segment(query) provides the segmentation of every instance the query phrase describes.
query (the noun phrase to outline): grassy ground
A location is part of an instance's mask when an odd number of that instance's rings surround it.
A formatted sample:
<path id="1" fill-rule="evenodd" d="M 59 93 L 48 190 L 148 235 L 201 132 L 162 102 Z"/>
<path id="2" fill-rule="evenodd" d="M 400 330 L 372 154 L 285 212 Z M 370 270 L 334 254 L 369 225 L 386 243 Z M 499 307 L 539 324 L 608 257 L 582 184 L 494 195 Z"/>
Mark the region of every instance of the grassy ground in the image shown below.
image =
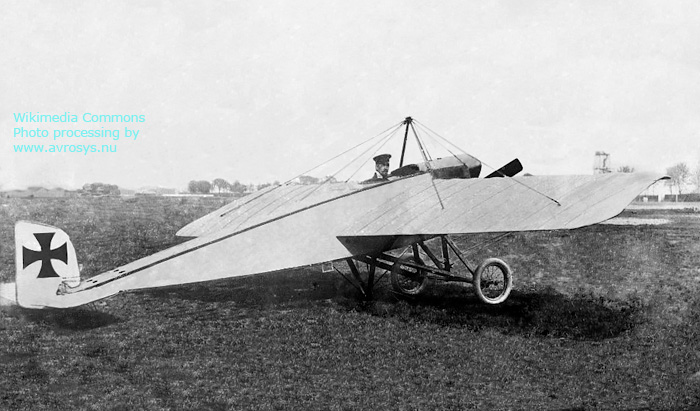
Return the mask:
<path id="1" fill-rule="evenodd" d="M 10 306 L 0 310 L 0 409 L 152 409 L 667 409 L 689 409 L 700 402 L 700 215 L 678 211 L 636 211 L 634 216 L 669 219 L 669 224 L 654 226 L 623 226 L 601 225 L 575 231 L 516 234 L 472 252 L 475 261 L 492 255 L 505 259 L 514 269 L 515 285 L 511 299 L 498 307 L 482 306 L 467 285 L 435 284 L 426 297 L 411 302 L 394 297 L 385 278 L 378 284 L 375 302 L 359 302 L 355 290 L 340 277 L 313 267 L 258 276 L 125 294 L 84 308 L 66 311 L 29 311 Z M 0 281 L 12 281 L 14 274 L 12 229 L 17 219 L 30 219 L 60 226 L 71 235 L 87 277 L 179 242 L 173 232 L 186 223 L 221 205 L 218 199 L 104 199 L 4 200 L 0 204 Z M 464 249 L 486 243 L 493 236 L 458 237 L 456 241 Z"/>

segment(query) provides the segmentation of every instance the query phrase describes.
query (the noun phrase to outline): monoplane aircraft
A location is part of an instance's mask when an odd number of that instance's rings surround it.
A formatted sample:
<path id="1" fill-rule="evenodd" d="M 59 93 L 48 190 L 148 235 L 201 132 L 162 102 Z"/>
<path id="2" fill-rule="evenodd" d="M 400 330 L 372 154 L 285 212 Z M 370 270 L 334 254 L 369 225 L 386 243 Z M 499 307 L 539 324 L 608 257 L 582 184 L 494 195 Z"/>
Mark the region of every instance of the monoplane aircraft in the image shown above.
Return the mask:
<path id="1" fill-rule="evenodd" d="M 16 294 L 18 305 L 29 308 L 65 308 L 79 306 L 126 291 L 266 273 L 320 263 L 347 263 L 354 283 L 366 298 L 371 298 L 377 267 L 390 273 L 391 283 L 396 292 L 405 295 L 418 295 L 435 280 L 471 282 L 477 295 L 484 303 L 497 304 L 506 300 L 512 288 L 512 273 L 507 263 L 497 258 L 489 258 L 477 265 L 472 265 L 451 239 L 451 234 L 500 233 L 540 230 L 567 230 L 594 224 L 616 216 L 642 191 L 660 178 L 652 175 L 639 173 L 619 173 L 592 175 L 513 177 L 523 168 L 517 159 L 481 179 L 481 161 L 465 153 L 434 159 L 427 152 L 411 117 L 395 125 L 405 131 L 399 167 L 386 178 L 365 183 L 327 179 L 317 184 L 301 185 L 292 180 L 245 196 L 183 227 L 177 234 L 191 239 L 175 246 L 95 276 L 81 280 L 74 248 L 67 234 L 58 228 L 26 221 L 17 222 L 15 230 L 16 262 Z M 403 164 L 409 130 L 415 137 L 424 161 L 414 164 Z M 357 262 L 366 263 L 367 270 L 360 271 Z M 374 144 L 371 148 L 375 155 L 382 145 Z M 454 269 L 458 263 L 465 266 L 461 273 Z"/>

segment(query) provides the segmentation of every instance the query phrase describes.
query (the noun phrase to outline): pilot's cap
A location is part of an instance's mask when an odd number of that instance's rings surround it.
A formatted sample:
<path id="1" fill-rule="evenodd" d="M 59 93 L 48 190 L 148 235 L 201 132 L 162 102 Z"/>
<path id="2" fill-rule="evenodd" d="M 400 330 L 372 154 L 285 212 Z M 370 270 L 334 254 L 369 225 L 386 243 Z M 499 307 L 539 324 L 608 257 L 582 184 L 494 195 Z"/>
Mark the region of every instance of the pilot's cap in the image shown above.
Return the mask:
<path id="1" fill-rule="evenodd" d="M 372 159 L 378 164 L 389 164 L 389 159 L 390 161 L 391 155 L 389 154 L 381 154 L 376 156 Z"/>

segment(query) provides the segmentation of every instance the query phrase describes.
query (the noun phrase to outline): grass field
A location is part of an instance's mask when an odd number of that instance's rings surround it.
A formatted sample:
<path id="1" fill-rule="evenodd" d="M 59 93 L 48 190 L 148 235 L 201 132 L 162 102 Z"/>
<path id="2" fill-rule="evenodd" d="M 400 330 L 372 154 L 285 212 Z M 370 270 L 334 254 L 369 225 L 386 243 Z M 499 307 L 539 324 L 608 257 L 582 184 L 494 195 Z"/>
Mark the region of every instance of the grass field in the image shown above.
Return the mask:
<path id="1" fill-rule="evenodd" d="M 508 302 L 496 307 L 481 305 L 467 285 L 435 283 L 426 297 L 412 302 L 391 294 L 387 277 L 380 282 L 374 302 L 360 302 L 354 289 L 339 276 L 309 267 L 258 276 L 124 294 L 80 309 L 64 311 L 30 311 L 8 306 L 0 310 L 0 410 L 35 410 L 298 409 L 620 409 L 676 410 L 700 407 L 700 214 L 681 210 L 625 211 L 625 217 L 669 220 L 662 225 L 599 225 L 568 232 L 520 233 L 480 248 L 493 236 L 456 237 L 456 242 L 478 261 L 490 255 L 504 258 L 514 270 L 514 290 Z M 72 237 L 85 278 L 180 242 L 173 234 L 186 223 L 222 205 L 222 200 L 149 198 L 45 199 L 0 201 L 0 281 L 14 280 L 13 226 L 17 220 L 28 219 L 59 226 Z"/>

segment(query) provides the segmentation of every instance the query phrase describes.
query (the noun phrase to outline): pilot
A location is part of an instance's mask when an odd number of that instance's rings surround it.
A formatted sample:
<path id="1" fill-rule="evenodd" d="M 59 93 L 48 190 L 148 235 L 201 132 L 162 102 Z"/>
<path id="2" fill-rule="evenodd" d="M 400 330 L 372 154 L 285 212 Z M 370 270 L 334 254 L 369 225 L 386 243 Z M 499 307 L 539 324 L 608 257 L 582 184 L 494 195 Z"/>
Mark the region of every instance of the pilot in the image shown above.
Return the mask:
<path id="1" fill-rule="evenodd" d="M 390 162 L 391 154 L 381 154 L 373 158 L 375 162 L 375 168 L 376 172 L 373 178 L 380 178 L 385 180 L 388 179 L 389 174 Z"/>
<path id="2" fill-rule="evenodd" d="M 389 174 L 390 161 L 391 155 L 389 154 L 381 154 L 374 157 L 373 159 L 375 162 L 375 168 L 376 172 L 372 178 L 362 182 L 365 183 L 374 183 L 386 181 L 388 180 Z"/>

